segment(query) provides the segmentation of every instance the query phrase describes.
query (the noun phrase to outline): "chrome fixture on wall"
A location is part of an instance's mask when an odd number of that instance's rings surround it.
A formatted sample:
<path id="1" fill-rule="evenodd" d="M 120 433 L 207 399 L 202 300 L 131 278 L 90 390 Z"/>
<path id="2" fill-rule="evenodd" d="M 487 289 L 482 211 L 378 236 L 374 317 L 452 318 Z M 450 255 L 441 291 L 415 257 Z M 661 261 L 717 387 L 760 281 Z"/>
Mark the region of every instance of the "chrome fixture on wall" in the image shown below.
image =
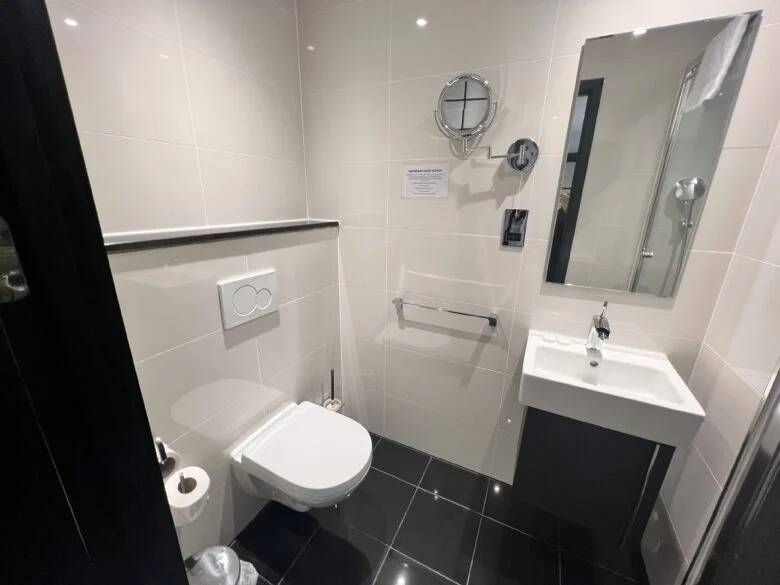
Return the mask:
<path id="1" fill-rule="evenodd" d="M 434 116 L 439 130 L 449 139 L 457 142 L 457 147 L 464 157 L 479 151 L 486 151 L 486 159 L 506 159 L 510 167 L 518 171 L 530 171 L 538 160 L 539 151 L 537 143 L 529 138 L 519 139 L 512 143 L 505 155 L 493 155 L 491 146 L 475 146 L 476 141 L 489 129 L 494 121 L 498 107 L 498 102 L 488 81 L 476 74 L 468 73 L 459 75 L 448 82 L 442 90 Z"/>
<path id="2" fill-rule="evenodd" d="M 498 313 L 491 313 L 487 316 L 464 312 L 443 308 L 436 307 L 405 301 L 400 297 L 395 297 L 392 302 L 395 307 L 400 317 L 402 317 L 404 306 L 407 305 L 430 310 L 471 317 L 487 320 L 490 327 L 496 327 L 498 323 Z"/>

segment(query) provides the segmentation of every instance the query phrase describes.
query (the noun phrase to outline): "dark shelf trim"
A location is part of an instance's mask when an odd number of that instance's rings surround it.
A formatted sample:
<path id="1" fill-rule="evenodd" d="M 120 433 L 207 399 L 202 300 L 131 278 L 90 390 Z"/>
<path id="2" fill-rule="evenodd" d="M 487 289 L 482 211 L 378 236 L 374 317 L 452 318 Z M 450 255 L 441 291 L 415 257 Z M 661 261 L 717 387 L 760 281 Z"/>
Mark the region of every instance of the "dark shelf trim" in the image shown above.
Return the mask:
<path id="1" fill-rule="evenodd" d="M 106 252 L 110 254 L 145 250 L 168 247 L 188 245 L 279 233 L 312 230 L 339 226 L 339 222 L 335 220 L 301 220 L 297 221 L 271 222 L 268 223 L 217 227 L 206 226 L 187 230 L 162 230 L 155 232 L 141 232 L 122 234 L 108 234 L 104 236 Z"/>

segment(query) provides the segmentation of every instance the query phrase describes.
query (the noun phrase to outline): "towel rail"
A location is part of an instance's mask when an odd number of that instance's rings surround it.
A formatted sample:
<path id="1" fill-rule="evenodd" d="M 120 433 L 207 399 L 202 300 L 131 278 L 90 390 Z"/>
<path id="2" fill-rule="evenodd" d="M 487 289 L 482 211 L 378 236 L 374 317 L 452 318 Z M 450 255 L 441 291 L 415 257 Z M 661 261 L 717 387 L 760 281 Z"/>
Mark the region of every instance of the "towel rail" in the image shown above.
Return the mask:
<path id="1" fill-rule="evenodd" d="M 489 325 L 492 327 L 496 327 L 498 323 L 498 313 L 491 313 L 487 316 L 437 307 L 405 301 L 400 297 L 395 297 L 392 302 L 395 306 L 397 311 L 402 311 L 404 306 L 405 305 L 414 306 L 420 308 L 453 314 L 472 317 L 487 320 Z"/>

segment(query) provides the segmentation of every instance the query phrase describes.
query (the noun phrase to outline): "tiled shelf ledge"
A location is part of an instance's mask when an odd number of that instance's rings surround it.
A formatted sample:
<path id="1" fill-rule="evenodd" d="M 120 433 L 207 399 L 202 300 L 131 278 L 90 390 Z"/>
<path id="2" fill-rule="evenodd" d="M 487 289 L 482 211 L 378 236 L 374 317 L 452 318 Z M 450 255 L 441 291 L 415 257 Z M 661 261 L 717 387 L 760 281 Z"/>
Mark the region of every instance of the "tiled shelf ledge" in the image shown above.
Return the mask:
<path id="1" fill-rule="evenodd" d="M 213 226 L 202 226 L 190 228 L 182 228 L 116 233 L 104 235 L 105 248 L 108 253 L 130 252 L 164 247 L 179 246 L 277 233 L 318 229 L 339 226 L 339 222 L 335 220 L 310 220 L 303 219 L 283 221 Z"/>

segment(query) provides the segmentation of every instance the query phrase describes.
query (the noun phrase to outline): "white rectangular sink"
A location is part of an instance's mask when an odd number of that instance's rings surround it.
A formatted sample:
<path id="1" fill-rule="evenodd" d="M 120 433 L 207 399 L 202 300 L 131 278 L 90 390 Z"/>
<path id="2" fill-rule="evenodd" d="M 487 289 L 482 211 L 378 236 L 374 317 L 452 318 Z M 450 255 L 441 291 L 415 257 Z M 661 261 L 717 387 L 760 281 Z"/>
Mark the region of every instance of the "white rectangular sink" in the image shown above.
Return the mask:
<path id="1" fill-rule="evenodd" d="M 535 330 L 530 330 L 522 370 L 519 399 L 521 404 L 671 446 L 686 448 L 691 442 L 706 414 L 669 361 L 662 353 L 604 344 L 600 364 L 594 367 L 589 364 L 585 348 L 585 340 L 572 338 Z"/>

